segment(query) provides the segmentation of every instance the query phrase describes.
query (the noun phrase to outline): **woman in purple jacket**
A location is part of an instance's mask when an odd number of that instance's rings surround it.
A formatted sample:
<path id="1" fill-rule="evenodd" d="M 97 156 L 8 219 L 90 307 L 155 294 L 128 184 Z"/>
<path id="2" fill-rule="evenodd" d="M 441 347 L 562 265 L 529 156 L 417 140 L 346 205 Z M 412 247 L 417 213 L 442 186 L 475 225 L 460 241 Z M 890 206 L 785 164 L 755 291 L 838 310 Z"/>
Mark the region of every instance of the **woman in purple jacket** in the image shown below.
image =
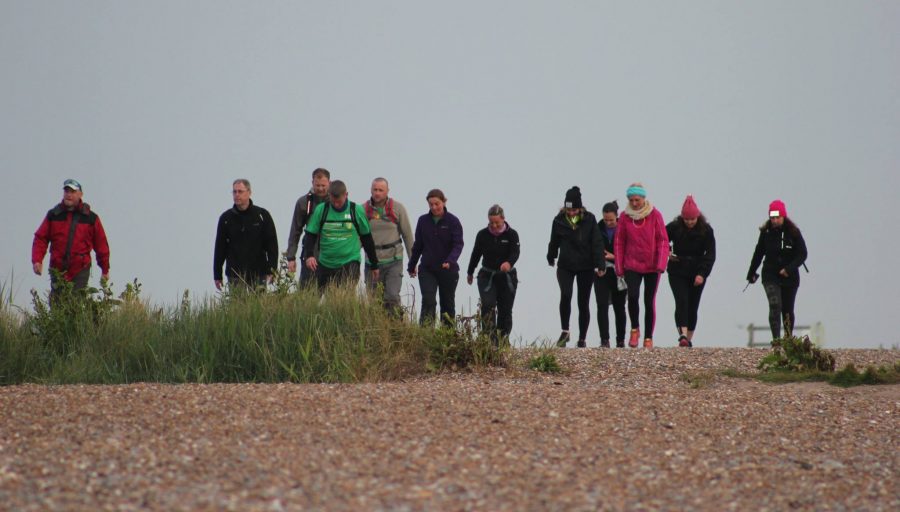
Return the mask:
<path id="1" fill-rule="evenodd" d="M 415 231 L 412 253 L 407 269 L 411 278 L 419 277 L 422 300 L 420 323 L 427 326 L 434 322 L 438 294 L 439 295 L 441 318 L 445 325 L 452 327 L 455 321 L 455 295 L 459 277 L 459 266 L 457 262 L 464 246 L 462 225 L 457 217 L 447 211 L 445 206 L 447 199 L 440 189 L 432 189 L 426 196 L 430 212 L 419 217 Z"/>

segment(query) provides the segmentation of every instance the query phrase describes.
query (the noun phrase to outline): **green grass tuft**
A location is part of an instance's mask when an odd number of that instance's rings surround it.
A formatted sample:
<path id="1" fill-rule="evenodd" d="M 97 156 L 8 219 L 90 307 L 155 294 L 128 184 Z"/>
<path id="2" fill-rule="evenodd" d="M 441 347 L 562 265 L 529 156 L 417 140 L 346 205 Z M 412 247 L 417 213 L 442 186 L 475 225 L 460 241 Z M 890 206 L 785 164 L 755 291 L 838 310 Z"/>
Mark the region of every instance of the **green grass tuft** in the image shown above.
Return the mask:
<path id="1" fill-rule="evenodd" d="M 900 384 L 900 360 L 892 366 L 884 366 L 877 368 L 869 366 L 861 374 L 852 363 L 834 374 L 829 381 L 831 384 L 843 387 L 848 387 L 861 385 Z"/>
<path id="2" fill-rule="evenodd" d="M 330 289 L 322 300 L 317 291 L 290 287 L 283 278 L 272 292 L 237 290 L 192 304 L 187 292 L 178 308 L 155 308 L 140 298 L 140 285 L 135 281 L 116 299 L 109 285 L 72 296 L 50 307 L 47 299 L 33 292 L 33 312 L 16 312 L 8 300 L 0 297 L 0 385 L 30 382 L 62 384 L 74 383 L 189 382 L 348 382 L 394 380 L 436 369 L 460 369 L 473 366 L 503 364 L 503 351 L 494 347 L 490 340 L 471 329 L 436 329 L 423 327 L 390 314 L 374 297 L 359 297 L 355 289 Z"/>
<path id="3" fill-rule="evenodd" d="M 865 385 L 900 384 L 900 361 L 896 361 L 893 366 L 882 366 L 878 368 L 871 366 L 860 372 L 853 364 L 849 364 L 837 372 L 811 369 L 803 370 L 772 369 L 758 373 L 743 372 L 733 369 L 722 370 L 717 373 L 726 377 L 752 379 L 764 382 L 778 384 L 801 382 L 826 382 L 832 385 L 843 387 Z"/>
<path id="4" fill-rule="evenodd" d="M 560 373 L 562 370 L 555 353 L 554 349 L 550 348 L 544 348 L 539 351 L 539 353 L 530 358 L 528 362 L 528 368 L 546 373 Z"/>

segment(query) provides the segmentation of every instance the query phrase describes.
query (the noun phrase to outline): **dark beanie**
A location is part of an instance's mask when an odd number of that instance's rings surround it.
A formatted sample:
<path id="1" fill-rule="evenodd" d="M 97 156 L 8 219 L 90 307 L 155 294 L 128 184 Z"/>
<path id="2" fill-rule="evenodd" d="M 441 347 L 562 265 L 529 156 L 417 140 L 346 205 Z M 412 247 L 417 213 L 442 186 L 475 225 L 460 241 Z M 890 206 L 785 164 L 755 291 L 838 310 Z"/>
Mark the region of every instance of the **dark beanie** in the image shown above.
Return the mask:
<path id="1" fill-rule="evenodd" d="M 565 208 L 583 208 L 581 194 L 580 190 L 578 186 L 574 186 L 566 192 L 565 201 Z"/>

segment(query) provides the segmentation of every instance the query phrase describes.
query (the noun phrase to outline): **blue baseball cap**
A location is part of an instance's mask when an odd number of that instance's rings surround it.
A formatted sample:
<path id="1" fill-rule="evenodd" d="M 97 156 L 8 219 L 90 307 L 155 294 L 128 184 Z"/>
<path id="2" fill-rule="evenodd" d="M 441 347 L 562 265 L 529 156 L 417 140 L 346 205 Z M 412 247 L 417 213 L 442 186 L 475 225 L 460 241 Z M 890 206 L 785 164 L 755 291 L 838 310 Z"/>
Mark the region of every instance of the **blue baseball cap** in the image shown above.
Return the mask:
<path id="1" fill-rule="evenodd" d="M 80 183 L 77 181 L 73 179 L 68 179 L 64 181 L 63 188 L 67 188 L 76 191 L 82 191 L 82 187 Z"/>

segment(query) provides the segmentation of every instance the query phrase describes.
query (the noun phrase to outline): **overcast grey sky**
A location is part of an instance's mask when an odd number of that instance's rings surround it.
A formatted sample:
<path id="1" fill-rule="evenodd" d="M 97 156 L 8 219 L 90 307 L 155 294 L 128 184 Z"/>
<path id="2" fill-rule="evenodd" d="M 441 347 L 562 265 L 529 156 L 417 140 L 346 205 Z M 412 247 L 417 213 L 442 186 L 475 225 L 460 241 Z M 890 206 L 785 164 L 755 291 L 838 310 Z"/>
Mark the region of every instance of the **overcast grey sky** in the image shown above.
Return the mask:
<path id="1" fill-rule="evenodd" d="M 558 336 L 558 286 L 545 258 L 551 220 L 570 185 L 581 186 L 586 206 L 597 213 L 605 201 L 623 198 L 627 184 L 640 179 L 667 221 L 677 215 L 685 195 L 691 192 L 717 232 L 718 259 L 704 294 L 695 346 L 737 346 L 747 342 L 743 324 L 768 322 L 766 301 L 760 284 L 741 294 L 749 261 L 770 200 L 781 197 L 806 238 L 810 254 L 797 299 L 798 323 L 824 322 L 828 347 L 876 347 L 900 342 L 896 324 L 898 231 L 893 213 L 900 177 L 900 1 L 489 2 L 432 2 L 0 1 L 0 171 L 8 204 L 0 248 L 0 278 L 24 306 L 31 288 L 47 289 L 49 279 L 30 273 L 31 238 L 46 211 L 60 200 L 62 180 L 76 177 L 107 228 L 112 251 L 111 274 L 117 290 L 136 276 L 153 302 L 175 304 L 185 288 L 200 296 L 214 293 L 211 264 L 216 219 L 231 204 L 230 181 L 241 176 L 252 180 L 254 202 L 272 212 L 284 251 L 294 200 L 308 189 L 310 171 L 321 165 L 348 183 L 352 200 L 364 201 L 373 176 L 389 178 L 392 194 L 415 217 L 426 211 L 425 192 L 440 186 L 465 227 L 464 266 L 489 205 L 500 202 L 523 241 L 514 333 L 527 341 Z M 659 292 L 656 345 L 675 346 L 671 292 L 665 279 Z M 461 281 L 456 302 L 465 309 L 477 303 L 477 290 Z M 600 342 L 593 316 L 589 345 Z"/>

